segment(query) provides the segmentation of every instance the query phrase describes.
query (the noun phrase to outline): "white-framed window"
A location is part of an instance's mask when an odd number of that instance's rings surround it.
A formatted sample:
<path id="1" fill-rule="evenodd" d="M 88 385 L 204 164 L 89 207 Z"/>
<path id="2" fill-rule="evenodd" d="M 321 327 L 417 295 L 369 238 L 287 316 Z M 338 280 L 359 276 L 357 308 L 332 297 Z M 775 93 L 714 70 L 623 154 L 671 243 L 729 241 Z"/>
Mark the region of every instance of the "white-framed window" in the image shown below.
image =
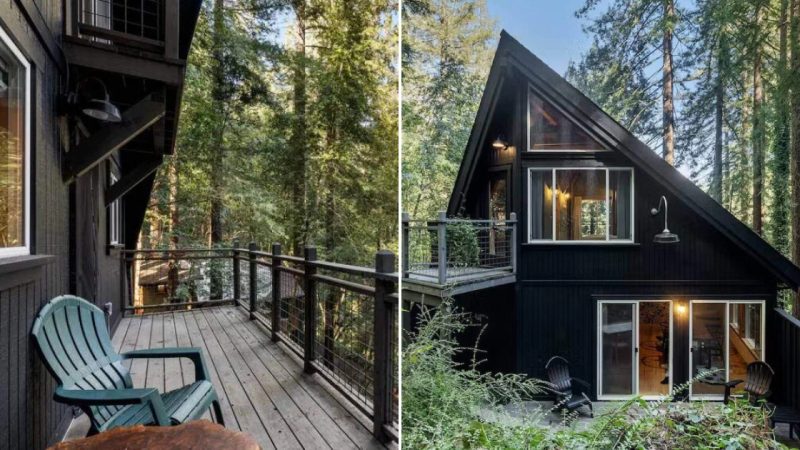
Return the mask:
<path id="1" fill-rule="evenodd" d="M 580 242 L 613 243 L 634 242 L 633 220 L 634 192 L 633 168 L 590 167 L 539 168 L 533 167 L 528 169 L 528 243 L 573 243 Z"/>
<path id="2" fill-rule="evenodd" d="M 121 198 L 117 198 L 108 206 L 108 219 L 109 227 L 108 232 L 110 245 L 119 245 L 123 244 L 122 231 L 122 219 Z M 114 184 L 118 181 L 118 177 L 112 172 L 110 174 L 110 185 Z"/>
<path id="3" fill-rule="evenodd" d="M 527 146 L 527 152 L 556 152 L 563 153 L 600 152 L 609 150 L 594 139 L 582 128 L 566 116 L 557 108 L 529 87 L 528 92 L 528 102 L 527 121 L 528 125 Z"/>
<path id="4" fill-rule="evenodd" d="M 30 137 L 31 71 L 29 62 L 15 45 L 2 27 L 0 27 L 0 257 L 24 255 L 30 254 L 30 180 L 31 142 Z"/>

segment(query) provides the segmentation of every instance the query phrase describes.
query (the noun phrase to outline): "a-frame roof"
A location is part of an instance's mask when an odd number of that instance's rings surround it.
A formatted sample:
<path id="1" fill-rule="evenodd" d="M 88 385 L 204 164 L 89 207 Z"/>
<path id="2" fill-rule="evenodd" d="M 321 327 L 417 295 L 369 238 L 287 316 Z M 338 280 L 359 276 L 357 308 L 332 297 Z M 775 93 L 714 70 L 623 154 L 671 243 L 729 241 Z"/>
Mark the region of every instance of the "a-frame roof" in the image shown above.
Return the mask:
<path id="1" fill-rule="evenodd" d="M 591 131 L 595 137 L 630 160 L 635 166 L 660 183 L 673 195 L 685 203 L 696 214 L 701 217 L 771 272 L 780 281 L 796 290 L 800 287 L 800 269 L 712 198 L 660 157 L 651 149 L 507 33 L 502 31 L 499 43 L 457 177 L 447 210 L 452 214 L 458 210 L 480 159 L 480 151 L 506 76 L 510 72 L 506 69 L 511 65 L 525 76 L 532 87 L 547 95 L 547 100 L 569 113 L 572 118 Z"/>

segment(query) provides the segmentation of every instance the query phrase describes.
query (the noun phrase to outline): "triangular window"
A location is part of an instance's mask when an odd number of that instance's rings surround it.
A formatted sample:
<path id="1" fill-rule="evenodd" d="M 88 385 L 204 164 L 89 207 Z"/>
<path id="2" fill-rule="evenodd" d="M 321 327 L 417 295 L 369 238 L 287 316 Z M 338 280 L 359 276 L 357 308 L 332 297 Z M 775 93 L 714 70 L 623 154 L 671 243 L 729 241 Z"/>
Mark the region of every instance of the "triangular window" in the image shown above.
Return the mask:
<path id="1" fill-rule="evenodd" d="M 601 151 L 605 149 L 585 132 L 550 104 L 529 90 L 529 151 Z"/>

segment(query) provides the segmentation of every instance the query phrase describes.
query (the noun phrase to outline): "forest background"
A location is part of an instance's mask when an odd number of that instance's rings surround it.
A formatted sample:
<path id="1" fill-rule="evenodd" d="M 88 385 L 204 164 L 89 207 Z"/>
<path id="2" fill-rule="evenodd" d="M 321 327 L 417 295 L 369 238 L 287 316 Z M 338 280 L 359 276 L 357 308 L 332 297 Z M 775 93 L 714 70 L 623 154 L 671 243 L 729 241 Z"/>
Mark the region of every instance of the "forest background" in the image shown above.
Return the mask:
<path id="1" fill-rule="evenodd" d="M 158 172 L 140 241 L 143 248 L 182 248 L 230 245 L 235 238 L 243 245 L 253 241 L 266 248 L 273 242 L 282 242 L 286 254 L 301 254 L 305 245 L 316 244 L 322 259 L 371 266 L 377 249 L 397 249 L 397 132 L 398 128 L 397 49 L 397 0 L 206 0 L 203 4 L 187 66 L 176 152 Z"/>
<path id="2" fill-rule="evenodd" d="M 590 38 L 590 49 L 570 62 L 563 76 L 735 215 L 782 252 L 800 264 L 800 0 L 587 0 L 577 5 L 574 15 Z M 430 219 L 446 207 L 478 105 L 499 34 L 499 26 L 488 10 L 486 0 L 404 0 L 403 5 L 403 112 L 402 209 L 416 219 Z"/>

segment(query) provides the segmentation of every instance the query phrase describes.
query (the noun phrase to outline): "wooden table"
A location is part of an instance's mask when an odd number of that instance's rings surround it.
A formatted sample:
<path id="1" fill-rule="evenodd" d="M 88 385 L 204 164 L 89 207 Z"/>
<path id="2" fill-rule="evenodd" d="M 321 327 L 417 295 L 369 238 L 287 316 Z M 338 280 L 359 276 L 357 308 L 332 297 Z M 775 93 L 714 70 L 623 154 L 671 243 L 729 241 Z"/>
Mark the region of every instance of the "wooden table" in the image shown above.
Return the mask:
<path id="1" fill-rule="evenodd" d="M 142 449 L 155 450 L 187 450 L 191 449 L 220 450 L 226 449 L 260 450 L 258 443 L 249 435 L 245 433 L 226 429 L 220 425 L 204 420 L 199 420 L 180 425 L 168 427 L 146 426 L 121 427 L 86 438 L 62 442 L 50 448 L 52 450 L 89 450 L 93 449 L 114 450 Z"/>

